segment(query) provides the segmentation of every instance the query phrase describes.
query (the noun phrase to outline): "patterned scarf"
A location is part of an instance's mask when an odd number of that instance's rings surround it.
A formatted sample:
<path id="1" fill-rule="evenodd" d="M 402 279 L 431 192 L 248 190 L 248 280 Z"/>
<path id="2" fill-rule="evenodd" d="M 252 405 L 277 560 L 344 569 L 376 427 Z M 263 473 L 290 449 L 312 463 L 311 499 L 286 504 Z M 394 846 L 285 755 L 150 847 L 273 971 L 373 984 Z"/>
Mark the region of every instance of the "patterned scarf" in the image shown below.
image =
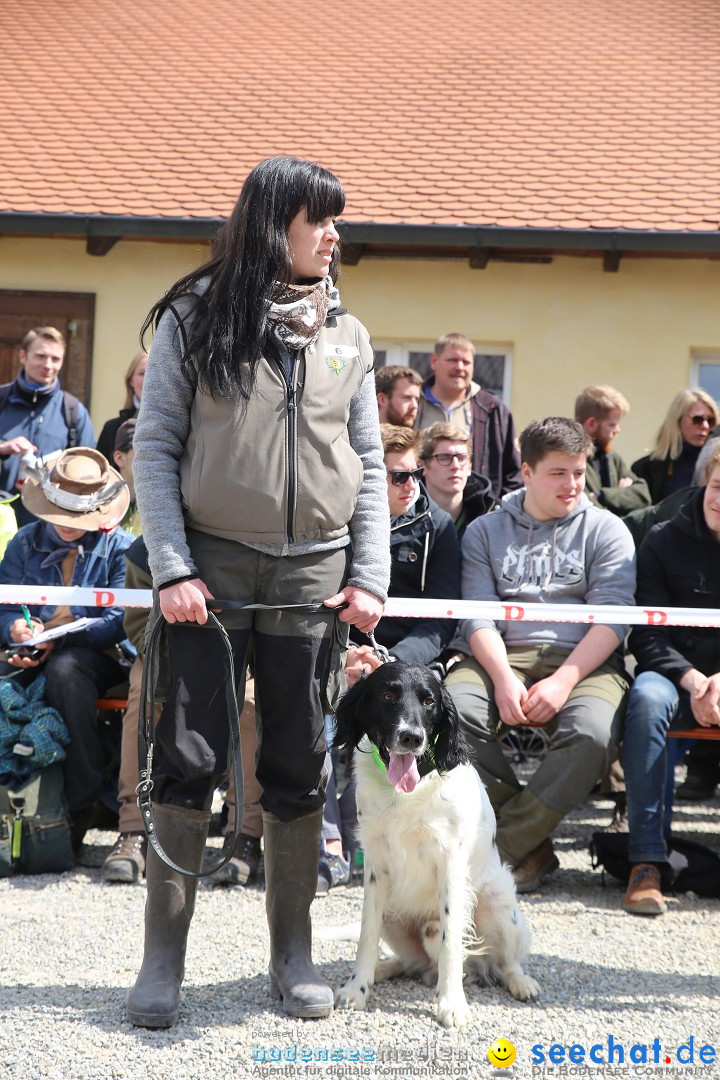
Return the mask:
<path id="1" fill-rule="evenodd" d="M 340 306 L 339 294 L 329 275 L 310 285 L 278 285 L 268 312 L 268 320 L 271 334 L 286 348 L 292 350 L 304 348 L 316 341 L 323 326 L 329 311 Z"/>

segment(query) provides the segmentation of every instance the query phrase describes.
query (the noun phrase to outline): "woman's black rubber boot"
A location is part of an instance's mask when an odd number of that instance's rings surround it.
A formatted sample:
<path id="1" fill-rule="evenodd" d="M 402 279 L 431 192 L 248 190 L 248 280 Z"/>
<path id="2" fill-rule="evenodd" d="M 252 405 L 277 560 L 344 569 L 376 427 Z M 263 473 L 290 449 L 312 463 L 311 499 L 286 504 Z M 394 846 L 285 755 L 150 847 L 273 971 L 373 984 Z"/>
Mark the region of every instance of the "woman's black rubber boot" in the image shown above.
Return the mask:
<path id="1" fill-rule="evenodd" d="M 189 928 L 194 910 L 198 881 L 171 870 L 149 845 L 146 868 L 147 897 L 145 912 L 145 940 L 143 964 L 135 985 L 129 992 L 127 999 L 127 1018 L 133 1025 L 151 1028 L 165 1028 L 173 1026 L 178 1020 L 181 987 Z M 207 812 L 166 804 L 153 806 L 156 833 L 162 847 L 173 861 L 188 870 L 198 871 L 201 867 L 211 815 Z"/>
<path id="2" fill-rule="evenodd" d="M 263 827 L 266 891 L 266 908 L 270 937 L 271 953 L 269 973 L 274 994 L 282 1000 L 284 1010 L 291 1016 L 302 1018 L 323 1018 L 329 1016 L 333 1008 L 333 990 L 322 979 L 311 962 L 312 942 L 310 908 L 316 892 L 322 813 L 320 809 L 286 824 L 271 814 L 263 813 Z"/>

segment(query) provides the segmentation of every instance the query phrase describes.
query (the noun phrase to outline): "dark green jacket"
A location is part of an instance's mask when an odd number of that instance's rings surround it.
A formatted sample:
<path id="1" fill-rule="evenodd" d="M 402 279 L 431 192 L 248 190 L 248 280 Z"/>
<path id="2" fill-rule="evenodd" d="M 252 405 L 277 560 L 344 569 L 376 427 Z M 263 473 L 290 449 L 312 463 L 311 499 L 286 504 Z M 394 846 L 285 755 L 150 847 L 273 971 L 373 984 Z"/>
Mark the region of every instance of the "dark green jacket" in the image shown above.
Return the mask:
<path id="1" fill-rule="evenodd" d="M 607 455 L 610 486 L 602 486 L 598 465 L 595 460 L 588 460 L 586 475 L 586 492 L 595 494 L 598 503 L 618 516 L 623 517 L 630 512 L 645 508 L 651 504 L 651 495 L 646 481 L 638 477 L 626 464 L 617 452 L 611 450 Z M 618 486 L 622 478 L 631 478 L 632 486 L 622 487 Z M 595 454 L 602 454 L 598 449 Z"/>
<path id="2" fill-rule="evenodd" d="M 664 521 L 670 520 L 690 499 L 696 490 L 696 487 L 688 487 L 676 492 L 659 502 L 631 513 L 625 517 L 624 522 L 631 534 L 637 549 L 652 527 Z"/>

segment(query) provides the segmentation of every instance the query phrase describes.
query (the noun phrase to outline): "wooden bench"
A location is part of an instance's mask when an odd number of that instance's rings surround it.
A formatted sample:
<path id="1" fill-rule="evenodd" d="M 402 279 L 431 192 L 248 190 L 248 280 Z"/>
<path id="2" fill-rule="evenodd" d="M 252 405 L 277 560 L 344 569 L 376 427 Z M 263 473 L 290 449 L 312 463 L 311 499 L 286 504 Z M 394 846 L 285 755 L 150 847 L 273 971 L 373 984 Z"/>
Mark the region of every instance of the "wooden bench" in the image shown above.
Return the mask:
<path id="1" fill-rule="evenodd" d="M 102 698 L 97 698 L 96 705 L 97 709 L 105 711 L 126 711 L 128 702 L 127 697 L 112 697 Z"/>
<path id="2" fill-rule="evenodd" d="M 666 733 L 668 737 L 688 739 L 695 739 L 716 740 L 720 740 L 720 726 L 705 727 L 698 726 L 693 728 L 682 731 L 675 731 L 671 730 Z"/>

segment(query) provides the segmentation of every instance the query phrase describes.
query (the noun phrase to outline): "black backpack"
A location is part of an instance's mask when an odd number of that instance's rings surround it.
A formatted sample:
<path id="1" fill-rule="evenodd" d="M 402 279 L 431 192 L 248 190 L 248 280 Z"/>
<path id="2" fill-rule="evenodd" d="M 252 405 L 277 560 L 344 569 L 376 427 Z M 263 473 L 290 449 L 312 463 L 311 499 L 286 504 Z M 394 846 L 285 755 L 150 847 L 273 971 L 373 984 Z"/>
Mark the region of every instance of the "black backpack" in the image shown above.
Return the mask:
<path id="1" fill-rule="evenodd" d="M 661 875 L 663 887 L 674 892 L 694 892 L 697 896 L 707 898 L 720 898 L 720 855 L 705 845 L 673 833 L 667 842 L 669 869 Z M 590 851 L 594 868 L 600 866 L 611 875 L 626 884 L 630 878 L 631 866 L 628 855 L 629 834 L 598 831 L 593 833 Z"/>
<path id="2" fill-rule="evenodd" d="M 67 449 L 76 446 L 78 437 L 77 433 L 78 429 L 78 412 L 79 400 L 67 391 L 63 391 L 63 409 L 65 422 L 68 429 L 68 436 Z M 0 385 L 0 412 L 3 410 L 9 398 L 12 387 L 14 384 L 11 382 L 6 384 Z"/>

